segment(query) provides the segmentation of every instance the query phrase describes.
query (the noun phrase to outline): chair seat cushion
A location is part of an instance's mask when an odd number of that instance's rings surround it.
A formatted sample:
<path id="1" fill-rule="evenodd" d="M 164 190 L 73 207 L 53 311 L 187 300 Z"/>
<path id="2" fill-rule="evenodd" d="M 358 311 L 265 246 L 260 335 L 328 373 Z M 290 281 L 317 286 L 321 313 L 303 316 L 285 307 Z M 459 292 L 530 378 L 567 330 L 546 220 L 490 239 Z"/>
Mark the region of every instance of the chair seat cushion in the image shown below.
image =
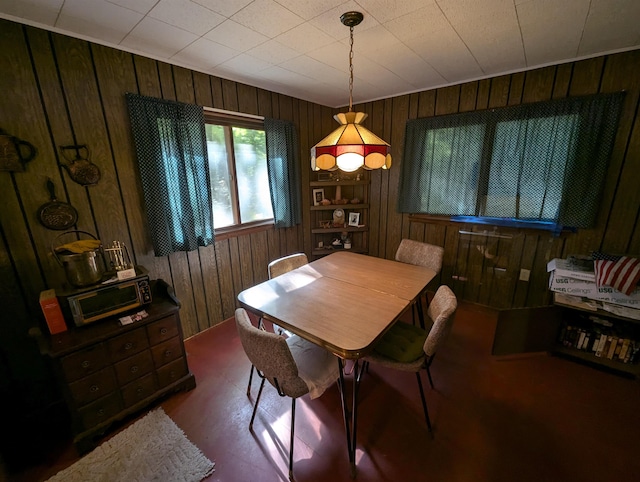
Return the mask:
<path id="1" fill-rule="evenodd" d="M 374 349 L 375 352 L 393 360 L 406 363 L 414 361 L 421 357 L 424 353 L 423 347 L 427 336 L 427 332 L 419 327 L 402 322 L 396 322 L 380 340 L 376 345 Z"/>
<path id="2" fill-rule="evenodd" d="M 322 395 L 327 388 L 337 381 L 339 376 L 338 361 L 335 355 L 321 347 L 301 338 L 296 335 L 287 338 L 287 343 L 298 368 L 298 375 L 306 384 L 309 390 L 310 399 L 314 399 Z"/>

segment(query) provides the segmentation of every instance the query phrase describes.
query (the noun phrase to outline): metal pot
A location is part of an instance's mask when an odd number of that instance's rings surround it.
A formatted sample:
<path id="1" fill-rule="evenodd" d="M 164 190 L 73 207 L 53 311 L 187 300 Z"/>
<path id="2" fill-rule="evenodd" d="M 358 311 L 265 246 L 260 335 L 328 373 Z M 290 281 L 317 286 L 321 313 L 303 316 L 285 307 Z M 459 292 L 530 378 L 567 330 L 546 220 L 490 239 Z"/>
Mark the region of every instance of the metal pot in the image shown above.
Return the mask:
<path id="1" fill-rule="evenodd" d="M 103 254 L 101 248 L 97 248 L 92 250 L 81 253 L 73 253 L 65 254 L 57 253 L 52 245 L 52 251 L 57 261 L 64 269 L 66 277 L 69 283 L 76 287 L 83 287 L 92 285 L 98 283 L 102 278 L 105 272 Z M 55 239 L 66 234 L 77 233 L 82 233 L 90 236 L 94 239 L 98 239 L 91 234 L 83 231 L 69 231 L 59 235 Z"/>

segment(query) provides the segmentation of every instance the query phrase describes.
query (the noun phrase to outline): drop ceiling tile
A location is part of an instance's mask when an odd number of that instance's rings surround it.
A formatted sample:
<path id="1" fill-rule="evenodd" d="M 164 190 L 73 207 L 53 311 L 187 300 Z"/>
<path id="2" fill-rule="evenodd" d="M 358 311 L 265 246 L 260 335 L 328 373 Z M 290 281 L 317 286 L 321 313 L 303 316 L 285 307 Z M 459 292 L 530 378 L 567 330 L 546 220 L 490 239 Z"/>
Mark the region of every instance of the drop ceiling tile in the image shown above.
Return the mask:
<path id="1" fill-rule="evenodd" d="M 275 65 L 279 64 L 296 57 L 301 54 L 295 50 L 284 45 L 275 40 L 271 40 L 245 52 L 252 56 L 260 58 Z"/>
<path id="2" fill-rule="evenodd" d="M 578 52 L 580 56 L 610 51 L 637 46 L 640 39 L 640 0 L 592 0 L 581 44 Z"/>
<path id="3" fill-rule="evenodd" d="M 431 35 L 443 31 L 447 30 L 455 33 L 447 19 L 437 5 L 431 4 L 413 12 L 384 23 L 385 28 L 401 41 L 406 42 L 413 39 Z"/>
<path id="4" fill-rule="evenodd" d="M 241 72 L 252 75 L 256 72 L 259 72 L 273 66 L 274 65 L 266 61 L 247 54 L 242 53 L 216 66 L 216 69 L 225 70 L 232 72 Z"/>
<path id="5" fill-rule="evenodd" d="M 66 0 L 55 26 L 72 32 L 97 39 L 101 41 L 115 44 L 119 43 L 138 22 L 143 18 L 141 14 L 107 2 L 102 0 Z"/>
<path id="6" fill-rule="evenodd" d="M 336 78 L 344 78 L 346 83 L 348 82 L 348 78 L 346 74 L 316 60 L 306 56 L 300 56 L 279 64 L 279 66 L 287 70 L 295 72 L 315 79 L 319 81 L 329 81 Z"/>
<path id="7" fill-rule="evenodd" d="M 349 72 L 349 48 L 348 43 L 338 42 L 333 43 L 317 49 L 307 52 L 307 56 L 319 61 L 336 69 L 343 72 Z"/>
<path id="8" fill-rule="evenodd" d="M 284 85 L 289 85 L 293 86 L 297 85 L 301 86 L 306 85 L 312 80 L 310 77 L 284 69 L 278 66 L 272 66 L 255 74 L 257 78 L 263 79 L 267 81 Z"/>
<path id="9" fill-rule="evenodd" d="M 349 28 L 341 23 L 340 18 L 343 13 L 351 11 L 358 11 L 364 14 L 363 22 L 354 28 L 354 35 L 380 24 L 377 20 L 367 12 L 364 8 L 354 1 L 350 1 L 333 8 L 310 20 L 309 23 L 313 25 L 337 40 L 341 40 L 349 37 Z"/>
<path id="10" fill-rule="evenodd" d="M 256 0 L 246 7 L 232 16 L 231 19 L 270 38 L 273 38 L 303 23 L 303 19 L 297 15 L 291 12 L 273 0 Z"/>
<path id="11" fill-rule="evenodd" d="M 550 0 L 537 0 L 527 2 L 517 6 L 517 10 L 525 51 L 528 66 L 540 65 L 571 58 L 576 56 L 583 32 L 583 27 L 588 13 L 589 5 L 582 0 L 568 0 L 561 2 Z"/>
<path id="12" fill-rule="evenodd" d="M 345 3 L 345 0 L 277 0 L 275 1 L 297 15 L 307 20 L 309 20 L 331 9 Z"/>
<path id="13" fill-rule="evenodd" d="M 382 48 L 376 51 L 376 61 L 398 76 L 417 87 L 426 83 L 433 85 L 445 84 L 445 79 L 429 64 L 404 44 L 395 44 L 386 48 Z"/>
<path id="14" fill-rule="evenodd" d="M 202 36 L 217 25 L 225 21 L 224 17 L 202 6 L 187 0 L 160 0 L 154 8 L 149 12 L 148 16 L 157 20 L 159 20 L 197 35 Z"/>
<path id="15" fill-rule="evenodd" d="M 393 46 L 399 45 L 400 41 L 382 25 L 377 25 L 372 28 L 354 33 L 354 60 L 360 52 L 370 57 L 374 58 L 377 51 L 381 49 L 387 49 Z"/>
<path id="16" fill-rule="evenodd" d="M 465 78 L 471 79 L 480 77 L 485 74 L 467 47 L 453 30 L 448 27 L 438 31 L 431 31 L 421 37 L 415 37 L 408 41 L 407 45 L 414 52 L 423 59 L 448 82 L 457 82 Z"/>
<path id="17" fill-rule="evenodd" d="M 354 76 L 361 79 L 364 79 L 372 85 L 381 87 L 395 84 L 399 92 L 404 92 L 412 89 L 413 86 L 385 67 L 361 55 L 359 56 L 357 66 L 354 61 Z"/>
<path id="18" fill-rule="evenodd" d="M 0 0 L 0 11 L 4 13 L 12 16 L 29 20 L 49 26 L 54 26 L 54 25 L 65 0 L 32 0 L 28 3 L 23 0 Z"/>
<path id="19" fill-rule="evenodd" d="M 146 52 L 151 55 L 166 59 L 170 57 L 190 44 L 198 38 L 196 35 L 160 21 L 147 17 L 145 17 L 123 40 L 120 45 L 139 52 Z"/>
<path id="20" fill-rule="evenodd" d="M 486 74 L 498 73 L 508 70 L 516 70 L 525 68 L 524 51 L 515 8 L 512 0 L 495 0 L 489 3 L 470 0 L 439 0 L 439 5 L 454 29 L 469 48 L 472 54 Z"/>
<path id="21" fill-rule="evenodd" d="M 335 40 L 312 25 L 306 24 L 302 24 L 276 37 L 275 40 L 301 53 L 305 53 L 311 50 L 333 43 Z"/>
<path id="22" fill-rule="evenodd" d="M 435 0 L 366 0 L 366 2 L 361 2 L 367 10 L 378 22 L 383 23 L 411 13 L 427 6 L 435 4 Z"/>
<path id="23" fill-rule="evenodd" d="M 253 0 L 192 0 L 193 2 L 203 6 L 228 18 L 243 8 L 250 4 Z"/>
<path id="24" fill-rule="evenodd" d="M 115 4 L 129 9 L 142 14 L 147 14 L 158 2 L 158 0 L 106 0 L 107 2 Z"/>
<path id="25" fill-rule="evenodd" d="M 211 41 L 204 38 L 199 38 L 176 54 L 171 57 L 171 60 L 176 60 L 194 65 L 199 66 L 200 70 L 207 70 L 232 58 L 239 54 L 239 52 L 230 48 Z"/>
<path id="26" fill-rule="evenodd" d="M 269 38 L 231 20 L 226 20 L 204 35 L 205 38 L 234 49 L 243 52 L 259 45 L 269 40 Z"/>

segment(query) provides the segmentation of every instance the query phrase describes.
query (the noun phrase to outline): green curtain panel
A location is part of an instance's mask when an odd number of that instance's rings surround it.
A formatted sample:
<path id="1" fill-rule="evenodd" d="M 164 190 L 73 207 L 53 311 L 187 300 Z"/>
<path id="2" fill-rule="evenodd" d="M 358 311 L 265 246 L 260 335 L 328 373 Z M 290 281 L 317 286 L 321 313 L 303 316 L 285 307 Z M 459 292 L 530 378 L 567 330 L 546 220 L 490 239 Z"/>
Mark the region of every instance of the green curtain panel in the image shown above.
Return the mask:
<path id="1" fill-rule="evenodd" d="M 176 251 L 189 251 L 214 243 L 214 233 L 203 109 L 199 106 L 169 101 L 128 93 L 126 96 L 144 195 L 146 209 L 155 255 L 164 256 Z"/>
<path id="2" fill-rule="evenodd" d="M 595 222 L 614 141 L 624 93 L 571 98 L 461 114 L 411 120 L 406 125 L 404 157 L 401 167 L 398 206 L 400 212 L 456 216 L 470 216 L 540 222 L 577 228 L 591 227 Z"/>
<path id="3" fill-rule="evenodd" d="M 277 228 L 293 227 L 301 222 L 301 200 L 300 167 L 297 133 L 294 124 L 287 121 L 265 118 L 264 123 L 267 157 L 267 165 L 271 198 L 274 216 L 274 223 Z"/>

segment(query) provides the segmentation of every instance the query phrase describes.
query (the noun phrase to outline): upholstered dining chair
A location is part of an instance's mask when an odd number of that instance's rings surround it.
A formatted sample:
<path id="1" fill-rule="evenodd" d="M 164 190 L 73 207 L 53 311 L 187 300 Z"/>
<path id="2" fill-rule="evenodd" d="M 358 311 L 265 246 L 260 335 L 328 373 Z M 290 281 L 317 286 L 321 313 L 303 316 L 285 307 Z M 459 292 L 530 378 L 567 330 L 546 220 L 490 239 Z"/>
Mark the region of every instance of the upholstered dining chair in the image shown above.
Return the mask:
<path id="1" fill-rule="evenodd" d="M 271 261 L 268 265 L 268 276 L 270 280 L 285 273 L 302 266 L 308 264 L 308 259 L 305 253 L 294 253 Z M 252 364 L 250 371 L 250 375 L 247 390 L 247 395 L 250 395 L 254 369 Z M 280 327 L 276 325 L 273 325 L 274 332 L 278 332 L 279 334 L 283 334 L 284 330 Z M 258 327 L 262 329 L 263 325 L 261 317 L 258 321 Z"/>
<path id="2" fill-rule="evenodd" d="M 425 267 L 431 269 L 437 274 L 441 271 L 442 267 L 444 252 L 444 248 L 439 246 L 404 238 L 406 239 L 402 239 L 395 254 L 395 260 L 401 262 Z M 424 329 L 424 318 L 422 304 L 422 298 L 424 297 L 427 308 L 429 305 L 429 299 L 425 290 L 412 306 L 412 314 L 415 325 L 415 313 L 417 309 L 420 324 Z"/>
<path id="3" fill-rule="evenodd" d="M 426 312 L 433 325 L 428 332 L 408 323 L 398 322 L 384 335 L 371 354 L 364 358 L 365 363 L 371 363 L 398 370 L 416 373 L 425 419 L 430 433 L 432 429 L 420 373 L 422 369 L 426 370 L 431 387 L 434 388 L 430 367 L 438 350 L 446 340 L 451 331 L 457 306 L 457 298 L 449 287 L 442 285 L 437 290 Z"/>
<path id="4" fill-rule="evenodd" d="M 235 313 L 236 326 L 244 350 L 262 380 L 254 406 L 249 428 L 253 432 L 253 425 L 263 388 L 267 379 L 281 397 L 291 397 L 291 425 L 289 459 L 289 478 L 292 479 L 296 399 L 308 393 L 311 399 L 317 398 L 339 378 L 339 365 L 334 355 L 321 347 L 294 335 L 287 337 L 258 328 L 254 326 L 243 308 L 238 308 Z"/>

